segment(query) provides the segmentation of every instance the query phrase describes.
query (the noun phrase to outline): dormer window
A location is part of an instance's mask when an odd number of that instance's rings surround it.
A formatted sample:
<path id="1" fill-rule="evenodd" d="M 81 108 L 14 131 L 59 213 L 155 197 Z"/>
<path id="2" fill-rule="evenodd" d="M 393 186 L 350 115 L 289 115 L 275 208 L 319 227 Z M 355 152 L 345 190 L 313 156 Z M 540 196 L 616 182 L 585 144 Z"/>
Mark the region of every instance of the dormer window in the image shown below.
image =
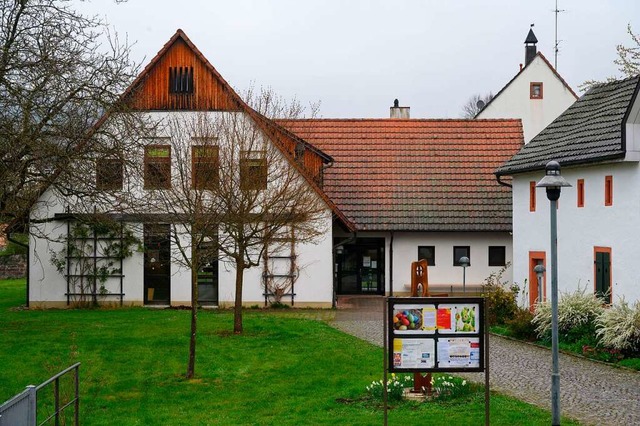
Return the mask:
<path id="1" fill-rule="evenodd" d="M 194 91 L 194 86 L 193 67 L 185 67 L 169 67 L 169 93 L 176 94 L 192 94 Z"/>
<path id="2" fill-rule="evenodd" d="M 531 82 L 530 85 L 530 99 L 542 99 L 543 97 L 543 83 L 541 82 Z"/>

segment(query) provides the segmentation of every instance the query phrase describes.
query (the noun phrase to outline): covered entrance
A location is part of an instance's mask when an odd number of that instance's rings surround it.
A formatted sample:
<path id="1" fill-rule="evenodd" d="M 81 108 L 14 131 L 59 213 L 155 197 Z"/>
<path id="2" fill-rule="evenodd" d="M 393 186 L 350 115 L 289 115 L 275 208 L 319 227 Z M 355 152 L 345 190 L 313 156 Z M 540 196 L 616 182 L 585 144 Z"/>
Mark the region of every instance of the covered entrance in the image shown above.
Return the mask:
<path id="1" fill-rule="evenodd" d="M 385 282 L 384 275 L 384 254 L 385 238 L 359 238 L 354 242 L 348 243 L 337 247 L 335 269 L 336 289 L 338 294 L 368 294 L 383 295 Z M 337 239 L 334 244 L 339 244 L 341 240 Z"/>
<path id="2" fill-rule="evenodd" d="M 170 255 L 170 225 L 166 224 L 144 224 L 144 244 L 145 248 L 144 259 L 144 303 L 166 305 L 170 304 L 170 280 L 171 282 L 170 267 L 171 262 Z"/>

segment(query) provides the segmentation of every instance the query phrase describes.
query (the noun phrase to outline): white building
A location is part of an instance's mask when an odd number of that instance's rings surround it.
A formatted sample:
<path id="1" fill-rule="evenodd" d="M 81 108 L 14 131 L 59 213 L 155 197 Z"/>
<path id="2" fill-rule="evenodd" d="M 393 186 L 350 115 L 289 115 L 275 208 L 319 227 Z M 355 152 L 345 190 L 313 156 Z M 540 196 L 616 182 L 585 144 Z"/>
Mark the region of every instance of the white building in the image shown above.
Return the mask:
<path id="1" fill-rule="evenodd" d="M 623 297 L 631 301 L 640 299 L 640 264 L 636 259 L 640 244 L 640 228 L 636 225 L 640 220 L 640 122 L 639 77 L 593 87 L 514 156 L 497 170 L 497 177 L 513 176 L 513 237 L 514 279 L 520 283 L 529 282 L 527 301 L 533 304 L 537 298 L 536 277 L 532 270 L 537 263 L 544 263 L 548 272 L 550 255 L 549 204 L 544 189 L 534 186 L 543 177 L 546 163 L 554 159 L 562 165 L 562 174 L 572 186 L 562 189 L 557 215 L 558 221 L 558 284 L 561 291 L 573 290 L 579 287 L 600 294 L 610 292 L 611 302 Z M 549 290 L 550 280 L 547 273 L 545 288 Z"/>
<path id="2" fill-rule="evenodd" d="M 552 66 L 541 52 L 536 52 L 536 46 L 537 40 L 531 29 L 525 41 L 525 60 L 524 67 L 520 63 L 520 70 L 481 110 L 477 115 L 477 119 L 496 118 L 521 118 L 523 127 L 525 145 L 529 141 L 571 105 L 575 102 L 578 97 L 571 88 Z"/>

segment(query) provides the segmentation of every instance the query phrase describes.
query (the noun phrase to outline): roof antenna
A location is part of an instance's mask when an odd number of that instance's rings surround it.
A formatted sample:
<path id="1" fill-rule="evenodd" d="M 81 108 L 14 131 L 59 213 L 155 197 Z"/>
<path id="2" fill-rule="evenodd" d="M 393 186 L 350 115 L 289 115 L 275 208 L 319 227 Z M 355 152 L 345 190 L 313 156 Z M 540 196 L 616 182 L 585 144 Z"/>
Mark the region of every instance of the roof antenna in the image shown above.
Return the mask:
<path id="1" fill-rule="evenodd" d="M 558 31 L 558 14 L 559 12 L 563 12 L 566 10 L 559 10 L 558 7 L 558 0 L 556 0 L 555 3 L 555 10 L 553 11 L 555 14 L 555 37 L 554 56 L 555 54 L 554 63 L 554 67 L 557 72 L 557 61 L 559 48 Z"/>

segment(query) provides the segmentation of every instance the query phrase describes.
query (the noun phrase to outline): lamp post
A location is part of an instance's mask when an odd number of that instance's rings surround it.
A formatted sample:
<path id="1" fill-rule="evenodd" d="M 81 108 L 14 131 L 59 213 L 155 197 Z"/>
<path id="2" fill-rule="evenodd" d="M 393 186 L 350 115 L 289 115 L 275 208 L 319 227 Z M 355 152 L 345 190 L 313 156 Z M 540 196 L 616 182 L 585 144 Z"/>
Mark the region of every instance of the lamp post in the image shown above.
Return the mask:
<path id="1" fill-rule="evenodd" d="M 537 303 L 539 303 L 543 302 L 543 288 L 542 284 L 543 280 L 543 276 L 546 270 L 544 266 L 545 265 L 539 264 L 532 269 L 536 273 L 538 286 L 538 294 Z"/>
<path id="2" fill-rule="evenodd" d="M 560 385 L 559 368 L 558 345 L 558 306 L 557 265 L 557 201 L 560 196 L 561 188 L 572 186 L 560 175 L 560 164 L 555 161 L 549 161 L 545 168 L 545 177 L 539 181 L 535 187 L 542 187 L 546 189 L 547 198 L 550 200 L 551 268 L 551 298 L 552 320 L 552 381 L 551 385 L 552 419 L 552 425 L 560 425 Z"/>
<path id="3" fill-rule="evenodd" d="M 469 257 L 465 256 L 464 256 L 460 258 L 459 262 L 463 268 L 463 293 L 466 294 L 466 267 L 469 266 L 470 261 Z"/>

